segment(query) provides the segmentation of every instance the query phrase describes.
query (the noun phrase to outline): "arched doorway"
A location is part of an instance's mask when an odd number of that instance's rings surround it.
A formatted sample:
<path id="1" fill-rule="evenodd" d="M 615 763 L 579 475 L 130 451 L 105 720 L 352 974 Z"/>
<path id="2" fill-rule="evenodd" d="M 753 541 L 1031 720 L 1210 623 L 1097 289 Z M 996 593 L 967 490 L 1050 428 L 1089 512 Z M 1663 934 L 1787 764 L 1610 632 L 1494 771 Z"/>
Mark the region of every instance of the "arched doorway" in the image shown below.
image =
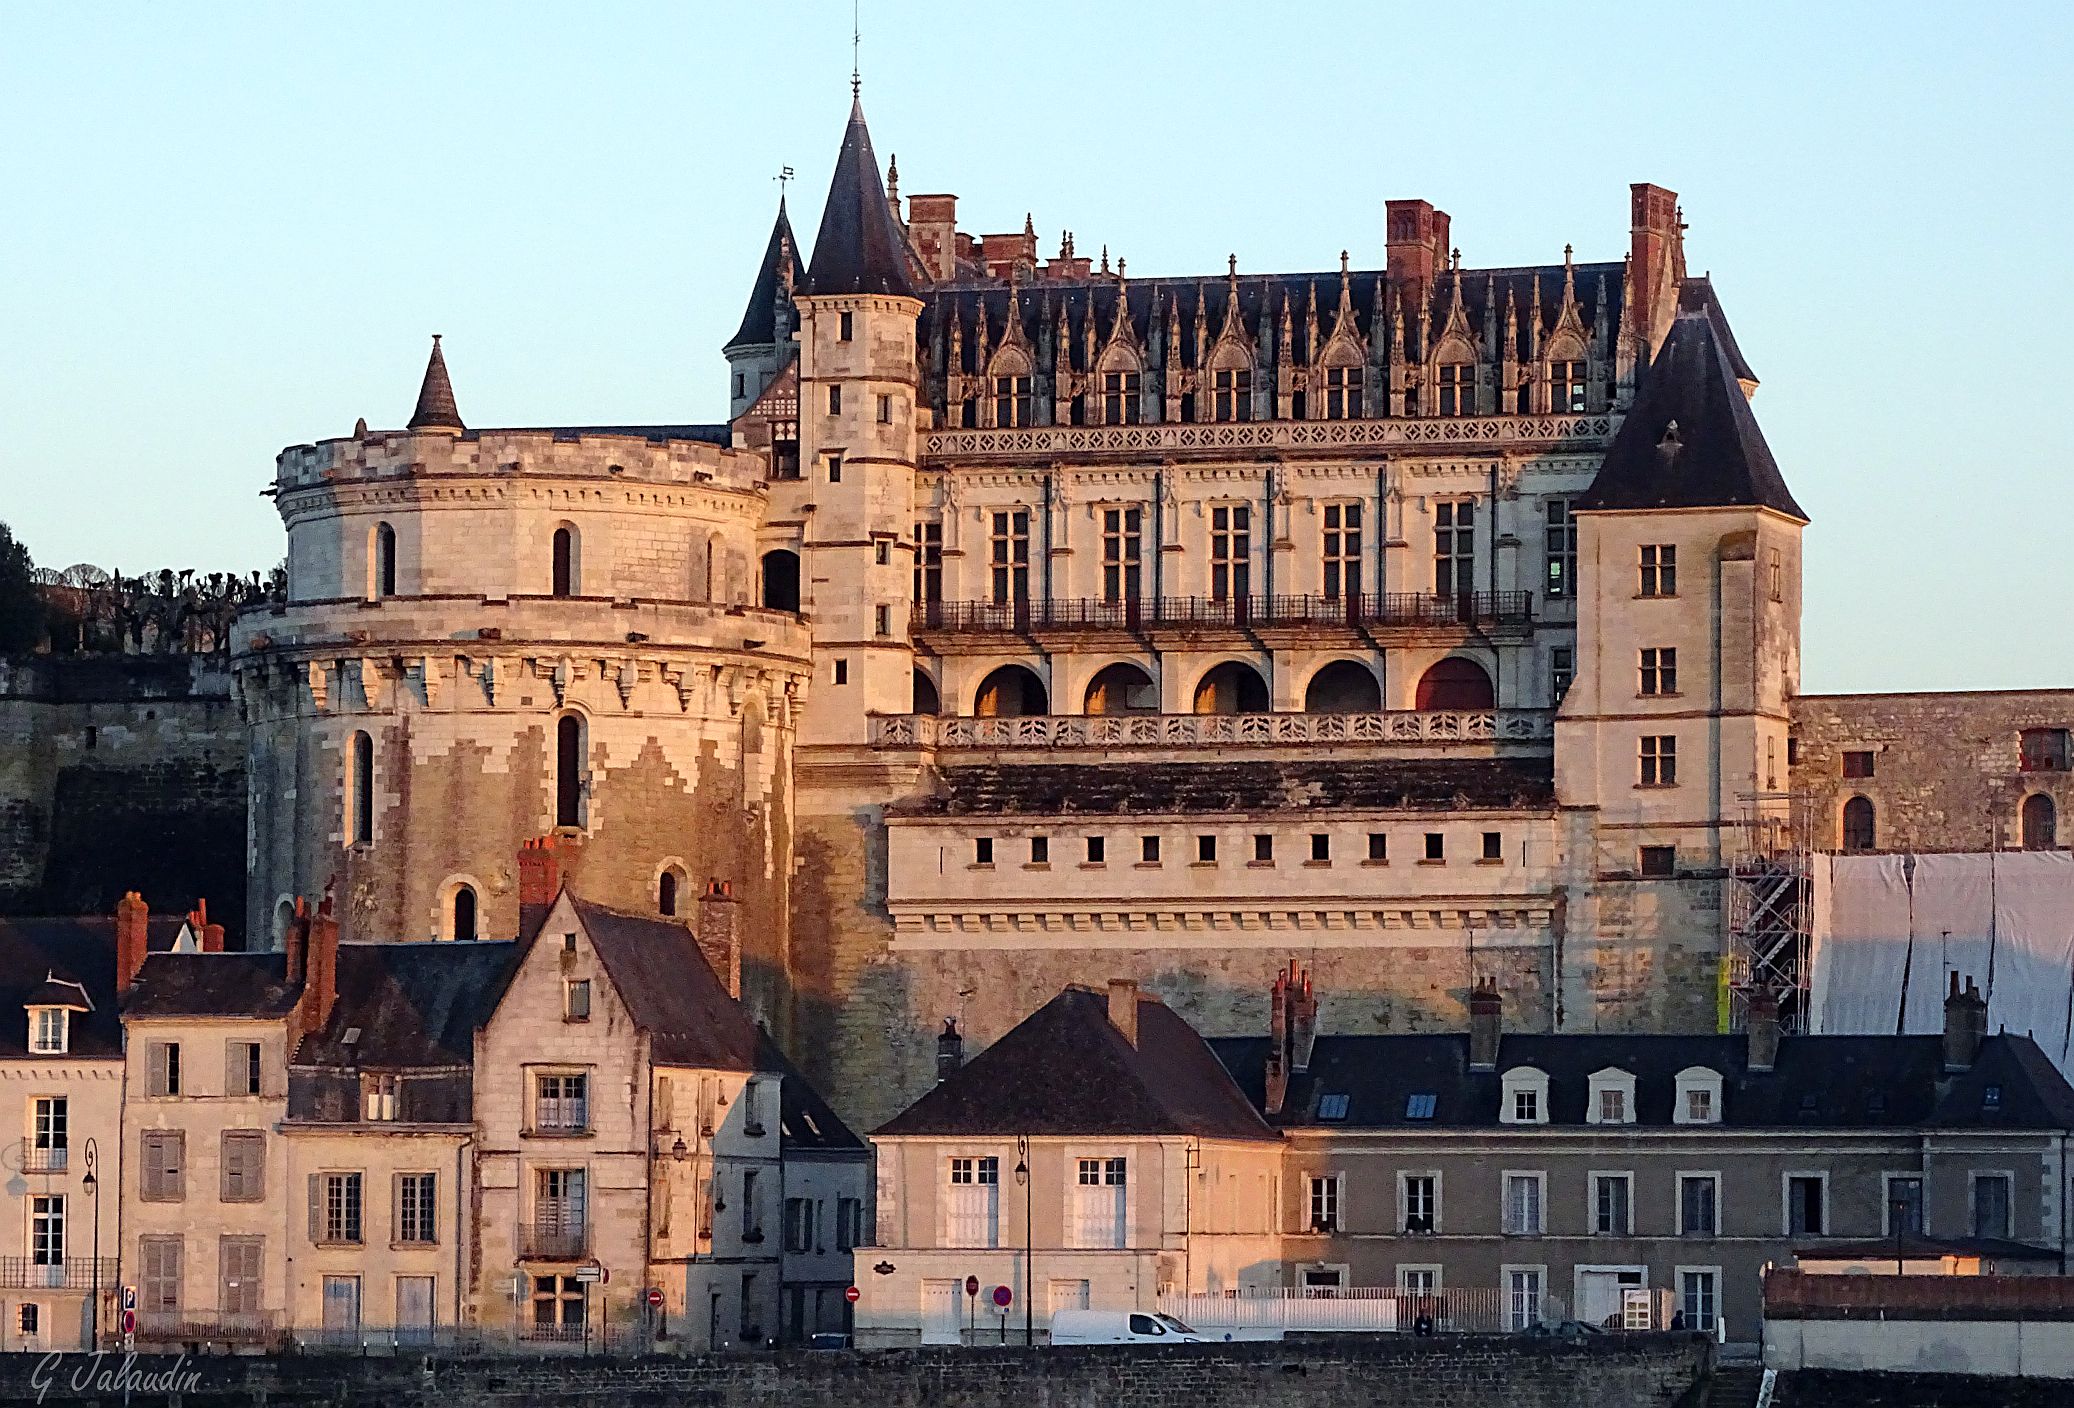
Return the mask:
<path id="1" fill-rule="evenodd" d="M 1102 668 L 1091 680 L 1084 699 L 1084 712 L 1090 715 L 1109 715 L 1129 713 L 1156 713 L 1159 709 L 1158 688 L 1146 671 L 1133 664 L 1118 662 Z"/>
<path id="2" fill-rule="evenodd" d="M 1852 797 L 1845 803 L 1842 814 L 1842 850 L 1860 852 L 1875 850 L 1877 842 L 1876 810 L 1871 800 L 1861 795 Z"/>
<path id="3" fill-rule="evenodd" d="M 1266 683 L 1252 667 L 1240 661 L 1227 661 L 1211 669 L 1197 685 L 1193 698 L 1193 712 L 1200 714 L 1232 715 L 1269 712 L 1269 698 Z"/>
<path id="4" fill-rule="evenodd" d="M 2022 845 L 2025 850 L 2048 850 L 2056 848 L 2056 807 L 2052 797 L 2042 793 L 2035 793 L 2026 798 L 2022 806 L 2021 817 Z"/>
<path id="5" fill-rule="evenodd" d="M 984 678 L 975 695 L 974 714 L 979 717 L 1011 717 L 1048 714 L 1048 696 L 1044 683 L 1032 670 L 1020 665 L 1007 665 L 996 669 Z"/>
<path id="6" fill-rule="evenodd" d="M 796 612 L 800 610 L 801 598 L 800 558 L 790 550 L 777 549 L 764 554 L 762 561 L 762 605 L 768 609 Z"/>
<path id="7" fill-rule="evenodd" d="M 1488 673 L 1475 661 L 1460 657 L 1447 657 L 1429 668 L 1421 678 L 1416 689 L 1415 708 L 1421 710 L 1484 711 L 1494 708 L 1494 689 Z"/>
<path id="8" fill-rule="evenodd" d="M 1357 662 L 1342 660 L 1327 664 L 1313 675 L 1306 689 L 1305 708 L 1306 713 L 1372 713 L 1381 711 L 1381 689 L 1372 671 Z"/>
<path id="9" fill-rule="evenodd" d="M 940 694 L 930 675 L 917 668 L 913 673 L 913 689 L 912 712 L 916 714 L 936 715 L 941 712 Z"/>

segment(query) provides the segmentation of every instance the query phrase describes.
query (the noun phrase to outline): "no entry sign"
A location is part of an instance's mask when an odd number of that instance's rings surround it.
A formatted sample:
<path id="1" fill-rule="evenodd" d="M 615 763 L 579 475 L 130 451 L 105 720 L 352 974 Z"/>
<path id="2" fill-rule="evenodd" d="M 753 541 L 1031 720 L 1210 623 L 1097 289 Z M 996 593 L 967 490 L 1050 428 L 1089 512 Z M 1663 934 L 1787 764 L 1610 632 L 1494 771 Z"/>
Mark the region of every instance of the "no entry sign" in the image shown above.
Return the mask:
<path id="1" fill-rule="evenodd" d="M 846 1288 L 844 1293 L 846 1301 L 852 1304 L 857 1303 L 861 1297 L 860 1289 L 853 1284 Z"/>

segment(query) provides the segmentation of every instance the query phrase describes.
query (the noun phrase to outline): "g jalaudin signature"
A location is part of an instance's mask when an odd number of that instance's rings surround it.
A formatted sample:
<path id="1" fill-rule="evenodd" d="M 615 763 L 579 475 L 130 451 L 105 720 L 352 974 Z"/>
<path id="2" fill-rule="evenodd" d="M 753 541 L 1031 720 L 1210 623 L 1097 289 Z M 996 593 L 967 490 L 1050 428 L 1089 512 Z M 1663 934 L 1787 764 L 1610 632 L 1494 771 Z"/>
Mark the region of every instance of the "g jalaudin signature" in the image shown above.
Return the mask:
<path id="1" fill-rule="evenodd" d="M 62 1381 L 71 1393 L 102 1395 L 120 1392 L 126 1403 L 132 1394 L 161 1395 L 183 1394 L 198 1391 L 202 1373 L 188 1366 L 184 1351 L 165 1367 L 140 1368 L 135 1353 L 123 1353 L 119 1358 L 102 1350 L 83 1354 L 46 1353 L 31 1372 L 31 1383 L 40 1405 L 51 1388 Z"/>

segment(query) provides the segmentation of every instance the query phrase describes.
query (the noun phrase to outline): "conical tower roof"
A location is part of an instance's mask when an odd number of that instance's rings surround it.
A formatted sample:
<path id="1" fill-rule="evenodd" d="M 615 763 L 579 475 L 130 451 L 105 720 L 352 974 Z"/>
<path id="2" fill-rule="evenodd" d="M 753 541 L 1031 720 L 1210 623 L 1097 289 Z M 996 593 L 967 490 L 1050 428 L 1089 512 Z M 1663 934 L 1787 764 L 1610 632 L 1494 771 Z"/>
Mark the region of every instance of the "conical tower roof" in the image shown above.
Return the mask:
<path id="1" fill-rule="evenodd" d="M 778 213 L 740 326 L 723 350 L 774 343 L 777 339 L 775 311 L 781 280 L 789 271 L 792 287 L 798 287 L 806 274 L 798 255 L 797 242 L 790 224 L 785 202 L 781 196 Z"/>
<path id="2" fill-rule="evenodd" d="M 915 287 L 903 236 L 892 218 L 859 99 L 854 102 L 824 209 L 804 290 L 810 294 L 876 293 L 915 297 Z"/>
<path id="3" fill-rule="evenodd" d="M 428 429 L 466 429 L 460 417 L 440 344 L 440 336 L 435 334 L 431 351 L 414 412 L 406 428 L 413 430 Z"/>

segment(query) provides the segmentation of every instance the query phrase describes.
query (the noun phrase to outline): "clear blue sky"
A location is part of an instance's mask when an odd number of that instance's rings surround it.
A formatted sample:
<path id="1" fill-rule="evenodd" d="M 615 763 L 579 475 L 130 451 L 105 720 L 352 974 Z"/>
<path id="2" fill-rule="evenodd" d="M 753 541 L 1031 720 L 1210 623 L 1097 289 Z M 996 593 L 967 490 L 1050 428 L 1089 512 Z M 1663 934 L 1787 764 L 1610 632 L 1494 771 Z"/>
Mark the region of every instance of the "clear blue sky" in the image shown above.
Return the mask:
<path id="1" fill-rule="evenodd" d="M 1083 253 L 1107 244 L 1142 274 L 1280 270 L 1380 263 L 1384 199 L 1422 196 L 1447 209 L 1469 265 L 1621 257 L 1629 181 L 1650 179 L 1682 192 L 1692 265 L 1712 272 L 1763 387 L 1755 409 L 1810 515 L 1804 673 L 1807 690 L 2073 685 L 2074 572 L 2068 565 L 2070 229 L 2074 8 L 2065 4 L 1397 5 L 1057 3 L 1019 7 L 865 0 L 864 95 L 879 154 L 898 153 L 905 192 L 955 191 L 967 230 L 1012 230 L 1030 209 L 1047 248 L 1070 226 Z M 262 568 L 279 558 L 281 533 L 261 489 L 281 446 L 406 419 L 431 331 L 444 333 L 462 414 L 476 424 L 720 419 L 726 411 L 720 345 L 733 330 L 769 226 L 780 165 L 798 168 L 792 209 L 809 239 L 848 107 L 849 5 L 838 0 L 777 4 L 75 4 L 13 7 L 1 45 L 0 512 L 46 566 Z"/>

